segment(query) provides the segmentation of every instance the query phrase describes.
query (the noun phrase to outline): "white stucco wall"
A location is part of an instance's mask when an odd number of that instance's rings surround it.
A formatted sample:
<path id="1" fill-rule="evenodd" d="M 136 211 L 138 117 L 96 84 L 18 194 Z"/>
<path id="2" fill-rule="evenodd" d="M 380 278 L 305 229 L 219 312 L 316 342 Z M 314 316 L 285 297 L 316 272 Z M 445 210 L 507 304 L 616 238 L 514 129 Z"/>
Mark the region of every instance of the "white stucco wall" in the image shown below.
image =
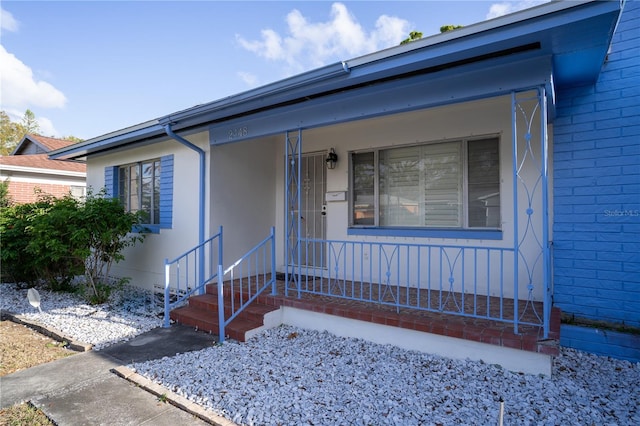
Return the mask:
<path id="1" fill-rule="evenodd" d="M 199 157 L 196 152 L 175 141 L 168 139 L 165 141 L 129 150 L 103 155 L 90 157 L 87 162 L 88 166 L 87 184 L 96 191 L 104 187 L 104 173 L 105 167 L 117 166 L 134 162 L 157 158 L 170 154 L 174 154 L 173 197 L 173 223 L 171 229 L 161 229 L 158 234 L 148 234 L 143 244 L 128 249 L 124 252 L 126 260 L 116 265 L 112 271 L 112 275 L 120 277 L 129 277 L 134 285 L 151 289 L 164 286 L 164 260 L 174 258 L 198 243 L 198 203 Z M 209 148 L 207 132 L 184 136 L 188 140 L 208 152 Z M 206 174 L 208 179 L 208 157 Z M 207 228 L 205 237 L 210 234 Z M 208 207 L 205 217 L 209 215 Z M 209 223 L 205 219 L 205 226 Z M 208 201 L 208 193 L 205 192 Z"/>
<path id="2" fill-rule="evenodd" d="M 509 248 L 514 246 L 512 140 L 511 96 L 495 98 L 424 110 L 302 131 L 303 152 L 326 151 L 333 146 L 340 158 L 335 170 L 327 170 L 327 191 L 349 191 L 349 152 L 374 148 L 408 145 L 423 142 L 450 140 L 489 135 L 500 136 L 501 213 L 502 239 L 496 240 L 404 237 L 352 236 L 347 234 L 349 219 L 349 201 L 327 202 L 327 236 L 328 240 L 368 241 L 380 243 L 400 243 L 479 247 L 494 247 Z M 530 264 L 519 263 L 521 272 L 519 291 L 521 299 L 527 292 L 527 266 L 534 271 L 534 297 L 539 300 L 542 295 L 542 275 L 541 260 L 535 260 L 539 249 L 533 238 L 527 238 L 521 249 Z M 276 205 L 279 231 L 284 228 L 284 162 L 279 160 L 277 176 L 278 199 Z M 503 296 L 513 296 L 513 254 L 507 253 L 505 259 Z M 499 295 L 501 291 L 498 284 L 500 273 L 496 270 L 498 254 L 492 253 L 490 295 Z M 538 219 L 542 206 L 538 201 L 534 201 L 533 227 L 541 238 L 541 223 Z M 537 168 L 526 165 L 523 169 L 523 174 L 529 182 L 529 190 L 539 173 Z M 474 277 L 475 267 L 470 261 L 465 270 L 465 292 L 470 290 L 470 277 Z M 519 210 L 523 212 L 527 207 L 527 193 L 520 188 L 519 193 Z M 477 274 L 482 277 L 487 275 L 486 259 L 479 259 Z M 532 125 L 532 141 L 539 142 L 539 120 Z M 528 224 L 521 213 L 519 220 L 520 235 L 525 235 Z M 278 251 L 278 265 L 284 265 L 284 251 Z M 460 291 L 462 282 L 460 270 L 454 289 Z M 278 150 L 284 154 L 284 135 L 278 143 Z M 434 269 L 431 274 L 434 280 L 440 278 L 440 269 Z M 536 145 L 532 151 L 538 162 L 541 155 Z M 414 273 L 418 262 L 413 260 L 410 273 Z M 280 232 L 279 244 L 284 244 L 284 232 Z M 424 258 L 420 261 L 424 270 L 426 262 Z M 455 257 L 456 250 L 447 253 Z M 527 233 L 531 237 L 531 227 Z"/>
<path id="3" fill-rule="evenodd" d="M 275 225 L 276 181 L 276 170 L 274 165 L 279 157 L 272 138 L 255 141 L 248 141 L 211 147 L 211 211 L 210 221 L 211 229 L 215 232 L 222 225 L 224 238 L 224 268 L 228 266 L 269 235 L 270 229 Z"/>
<path id="4" fill-rule="evenodd" d="M 328 240 L 400 243 L 472 247 L 512 248 L 514 244 L 513 219 L 512 136 L 511 99 L 506 97 L 495 98 L 302 131 L 302 152 L 324 152 L 333 147 L 339 155 L 337 168 L 327 171 L 327 191 L 349 191 L 349 152 L 377 148 L 491 135 L 500 136 L 502 240 L 403 237 L 363 236 L 348 235 L 349 212 L 348 201 L 327 202 L 326 228 Z M 224 226 L 224 267 L 228 266 L 269 234 L 270 227 L 276 225 L 277 269 L 284 271 L 286 233 L 284 228 L 285 188 L 284 176 L 285 134 L 229 144 L 210 146 L 207 131 L 186 138 L 206 151 L 206 238 Z M 146 287 L 164 285 L 163 267 L 165 258 L 173 258 L 196 245 L 198 241 L 198 157 L 195 152 L 174 141 L 168 140 L 143 147 L 90 158 L 87 184 L 97 189 L 104 186 L 104 167 L 124 164 L 174 154 L 174 176 L 173 227 L 148 236 L 143 246 L 126 251 L 127 260 L 113 271 L 115 275 L 131 277 L 133 283 Z M 454 290 L 460 291 L 463 281 L 467 292 L 471 289 L 470 276 L 491 277 L 490 289 L 482 282 L 480 291 L 498 296 L 501 291 L 496 281 L 503 276 L 503 295 L 509 297 L 513 294 L 512 253 L 505 253 L 503 271 L 496 270 L 499 254 L 492 251 L 489 275 L 486 270 L 488 263 L 481 253 L 477 265 L 467 261 L 464 281 L 458 263 Z M 534 273 L 534 295 L 537 300 L 542 294 L 540 260 L 535 260 L 539 250 L 533 238 L 528 238 L 521 247 L 530 264 L 521 263 L 520 297 L 526 296 L 528 282 L 526 269 L 537 263 Z M 429 278 L 424 272 L 427 261 L 423 253 L 421 258 L 414 254 L 408 273 L 415 275 L 416 265 L 421 264 L 423 281 Z M 521 212 L 527 209 L 527 192 L 519 191 L 519 203 Z M 533 230 L 540 233 L 538 209 L 542 207 L 536 200 Z M 520 234 L 525 235 L 528 224 L 524 215 L 520 214 Z M 537 178 L 538 168 L 526 166 L 524 174 Z M 539 140 L 539 123 L 532 126 L 532 140 Z M 440 277 L 440 270 L 435 267 L 430 274 L 434 284 Z M 371 262 L 375 261 L 374 253 L 363 253 Z M 404 271 L 394 279 L 405 280 L 407 275 Z M 453 258 L 457 249 L 446 253 Z M 532 153 L 539 158 L 537 146 Z"/>

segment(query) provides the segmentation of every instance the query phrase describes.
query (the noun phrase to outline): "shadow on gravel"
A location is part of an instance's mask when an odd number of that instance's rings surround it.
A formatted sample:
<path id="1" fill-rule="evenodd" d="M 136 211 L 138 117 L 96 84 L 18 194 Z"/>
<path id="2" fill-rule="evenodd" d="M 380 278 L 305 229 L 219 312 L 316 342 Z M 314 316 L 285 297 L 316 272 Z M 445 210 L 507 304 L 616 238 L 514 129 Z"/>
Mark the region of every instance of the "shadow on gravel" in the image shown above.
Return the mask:
<path id="1" fill-rule="evenodd" d="M 115 358 L 125 364 L 137 362 L 142 362 L 174 356 L 175 354 L 200 350 L 212 346 L 217 343 L 217 336 L 200 331 L 196 331 L 193 327 L 189 327 L 177 324 L 173 324 L 170 328 L 156 328 L 137 336 L 129 341 L 112 345 L 99 351 L 99 352 Z"/>

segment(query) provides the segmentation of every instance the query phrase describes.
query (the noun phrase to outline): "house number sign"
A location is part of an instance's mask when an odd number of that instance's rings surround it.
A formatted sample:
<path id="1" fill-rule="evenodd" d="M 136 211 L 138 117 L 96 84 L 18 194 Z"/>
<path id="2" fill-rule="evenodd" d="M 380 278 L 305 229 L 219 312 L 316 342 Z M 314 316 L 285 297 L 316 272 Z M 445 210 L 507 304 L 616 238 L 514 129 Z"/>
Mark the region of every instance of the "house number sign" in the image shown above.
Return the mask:
<path id="1" fill-rule="evenodd" d="M 231 140 L 243 137 L 246 137 L 248 134 L 248 129 L 246 126 L 243 126 L 234 128 L 228 130 L 228 139 Z"/>

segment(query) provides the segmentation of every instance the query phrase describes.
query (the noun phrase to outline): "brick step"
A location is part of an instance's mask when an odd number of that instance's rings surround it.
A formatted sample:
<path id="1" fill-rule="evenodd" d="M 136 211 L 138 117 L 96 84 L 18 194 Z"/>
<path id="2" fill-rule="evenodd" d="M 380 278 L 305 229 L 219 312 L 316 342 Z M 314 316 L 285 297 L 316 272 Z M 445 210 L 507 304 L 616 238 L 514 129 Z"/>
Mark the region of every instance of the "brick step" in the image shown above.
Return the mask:
<path id="1" fill-rule="evenodd" d="M 242 293 L 237 286 L 234 286 L 233 294 L 236 301 L 241 300 L 246 300 L 251 297 L 255 295 L 256 284 L 252 284 L 252 292 L 249 294 L 247 291 L 247 287 L 245 283 L 242 288 Z M 215 283 L 205 285 L 205 293 L 208 294 L 213 295 L 217 297 L 217 284 Z M 230 293 L 226 285 L 224 295 L 225 299 L 230 298 Z M 266 289 L 262 294 L 268 294 L 270 291 L 270 289 Z"/>
<path id="2" fill-rule="evenodd" d="M 195 327 L 200 330 L 212 333 L 217 335 L 219 331 L 218 310 L 217 295 L 208 294 L 189 297 L 189 305 L 172 310 L 169 317 L 178 323 L 189 326 Z M 264 315 L 279 308 L 272 306 L 268 306 L 254 302 L 243 310 L 225 329 L 225 333 L 228 337 L 242 342 L 246 341 L 246 336 L 248 332 L 264 325 Z M 225 312 L 231 312 L 231 303 L 230 298 L 225 301 Z M 236 307 L 239 307 L 236 301 Z"/>
<path id="3" fill-rule="evenodd" d="M 403 310 L 399 313 L 379 305 L 339 299 L 322 296 L 307 296 L 298 299 L 295 295 L 288 297 L 281 295 L 274 296 L 266 292 L 256 299 L 257 303 L 275 307 L 285 306 L 363 321 L 474 341 L 528 351 L 557 356 L 559 352 L 560 325 L 561 311 L 556 307 L 552 307 L 549 339 L 542 339 L 540 327 L 519 326 L 520 334 L 514 334 L 513 325 L 488 319 L 469 318 L 433 312 Z"/>
<path id="4" fill-rule="evenodd" d="M 208 294 L 193 296 L 189 298 L 189 306 L 194 308 L 211 312 L 217 319 L 218 311 L 218 301 L 216 295 Z M 247 307 L 240 313 L 238 317 L 253 321 L 262 323 L 265 314 L 277 309 L 277 307 L 263 304 L 256 301 Z M 224 303 L 225 307 L 225 313 L 231 312 L 231 301 L 227 298 Z M 234 305 L 237 309 L 239 305 L 237 298 Z"/>

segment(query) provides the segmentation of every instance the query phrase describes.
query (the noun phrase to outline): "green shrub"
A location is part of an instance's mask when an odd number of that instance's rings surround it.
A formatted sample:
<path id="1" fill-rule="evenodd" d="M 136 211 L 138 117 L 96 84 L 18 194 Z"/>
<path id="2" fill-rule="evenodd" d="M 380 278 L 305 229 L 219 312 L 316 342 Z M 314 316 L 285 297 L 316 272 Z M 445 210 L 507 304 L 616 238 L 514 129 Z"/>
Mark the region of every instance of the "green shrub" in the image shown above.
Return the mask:
<path id="1" fill-rule="evenodd" d="M 9 191 L 9 183 L 10 183 L 9 179 L 5 179 L 5 180 L 0 182 L 0 208 L 9 207 L 12 203 L 11 196 L 10 198 Z"/>
<path id="2" fill-rule="evenodd" d="M 112 287 L 124 283 L 127 279 L 113 280 L 110 275 L 112 265 L 124 259 L 123 249 L 143 241 L 144 234 L 131 234 L 132 228 L 140 223 L 138 214 L 125 212 L 119 201 L 105 196 L 104 191 L 96 195 L 89 191 L 84 201 L 79 201 L 69 196 L 58 199 L 42 195 L 35 203 L 0 208 L 0 259 L 5 273 L 11 276 L 15 282 L 22 282 L 32 285 L 43 279 L 53 290 L 70 290 L 75 277 L 82 274 L 86 278 L 83 292 L 91 303 L 102 303 L 108 300 Z"/>
<path id="3" fill-rule="evenodd" d="M 2 275 L 18 283 L 24 283 L 32 287 L 41 278 L 39 274 L 39 260 L 27 253 L 26 249 L 30 241 L 30 237 L 28 233 L 31 228 L 31 223 L 38 214 L 46 210 L 46 205 L 37 202 L 30 204 L 16 205 L 0 208 L 0 258 L 2 265 Z"/>
<path id="4" fill-rule="evenodd" d="M 45 280 L 51 289 L 57 291 L 68 291 L 73 289 L 72 283 L 75 277 L 83 273 L 83 260 L 78 249 L 87 243 L 75 237 L 77 230 L 83 227 L 83 220 L 82 207 L 79 201 L 69 196 L 61 198 L 55 198 L 51 196 L 41 196 L 38 202 L 39 207 L 34 212 L 27 230 L 29 241 L 26 247 L 26 254 L 37 261 L 38 272 L 41 279 Z"/>
<path id="5" fill-rule="evenodd" d="M 125 212 L 120 202 L 116 199 L 108 198 L 102 193 L 95 197 L 90 192 L 86 198 L 82 211 L 83 226 L 77 230 L 76 237 L 84 243 L 79 249 L 78 256 L 85 260 L 85 275 L 90 294 L 90 300 L 94 303 L 101 303 L 107 300 L 113 285 L 122 286 L 128 279 L 120 279 L 114 282 L 110 275 L 112 265 L 125 259 L 122 250 L 144 240 L 144 234 L 137 233 L 131 234 L 132 228 L 140 224 L 140 218 L 138 214 Z"/>

